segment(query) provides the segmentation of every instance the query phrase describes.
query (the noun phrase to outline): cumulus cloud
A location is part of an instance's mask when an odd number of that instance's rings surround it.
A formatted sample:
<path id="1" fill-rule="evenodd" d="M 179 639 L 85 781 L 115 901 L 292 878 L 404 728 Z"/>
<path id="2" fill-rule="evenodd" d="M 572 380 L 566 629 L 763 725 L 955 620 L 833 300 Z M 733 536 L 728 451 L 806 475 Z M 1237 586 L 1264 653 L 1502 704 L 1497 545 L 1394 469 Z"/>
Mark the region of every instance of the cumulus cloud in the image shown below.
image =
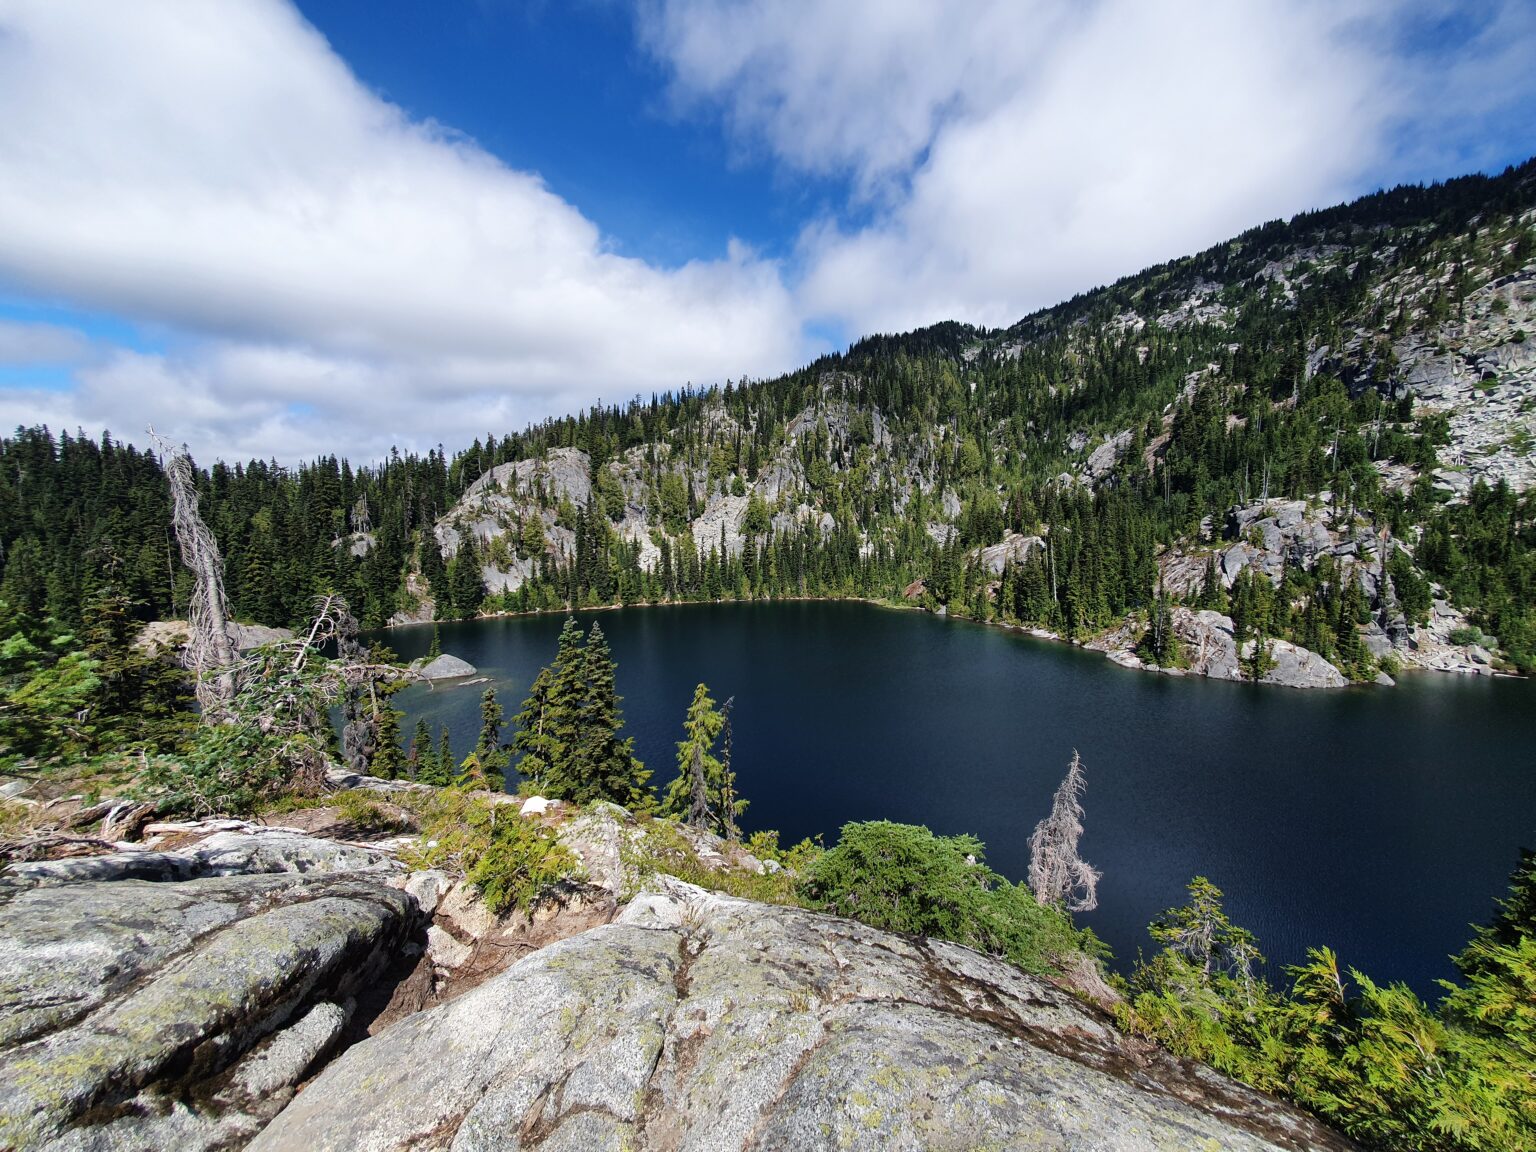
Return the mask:
<path id="1" fill-rule="evenodd" d="M 37 419 L 102 424 L 129 435 L 161 409 L 165 426 L 208 452 L 293 456 L 301 442 L 370 455 L 394 441 L 406 447 L 458 442 L 602 398 L 791 367 L 803 354 L 795 308 L 776 267 L 735 244 L 718 259 L 663 269 L 615 254 L 594 225 L 529 173 L 516 171 L 449 129 L 412 120 L 359 84 L 325 41 L 285 0 L 139 0 L 0 0 L 0 279 L 23 292 L 162 326 L 175 336 L 165 354 L 118 353 L 82 372 L 75 395 L 32 394 Z"/>
<path id="2" fill-rule="evenodd" d="M 0 364 L 19 365 L 50 364 L 67 364 L 82 359 L 87 353 L 89 342 L 83 333 L 71 328 L 47 323 L 14 321 L 0 318 Z"/>
<path id="3" fill-rule="evenodd" d="M 788 5 L 759 0 L 650 0 L 640 8 L 643 40 L 671 71 L 674 102 L 684 110 L 716 109 L 744 147 L 764 147 L 788 166 L 851 178 L 859 224 L 838 213 L 808 225 L 801 238 L 800 306 L 813 316 L 841 321 L 851 333 L 896 330 L 951 317 L 996 325 L 1148 264 L 1201 248 L 1265 219 L 1328 204 L 1396 175 L 1420 176 L 1477 137 L 1471 116 L 1531 105 L 1532 9 L 1512 1 L 1480 7 L 1482 26 L 1451 51 L 1408 44 L 1409 23 L 1426 35 L 1467 6 L 1431 0 L 1380 3 L 1314 0 L 1096 0 L 979 0 L 960 7 L 937 0 L 845 0 L 835 5 Z"/>

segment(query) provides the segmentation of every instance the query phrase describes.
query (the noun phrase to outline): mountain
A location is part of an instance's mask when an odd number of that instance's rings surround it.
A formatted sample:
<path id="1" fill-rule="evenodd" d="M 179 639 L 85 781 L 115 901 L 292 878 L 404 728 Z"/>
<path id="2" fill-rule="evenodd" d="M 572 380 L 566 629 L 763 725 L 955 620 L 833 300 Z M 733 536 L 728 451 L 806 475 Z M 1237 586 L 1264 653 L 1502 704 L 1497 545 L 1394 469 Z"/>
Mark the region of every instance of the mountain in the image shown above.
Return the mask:
<path id="1" fill-rule="evenodd" d="M 291 471 L 258 462 L 201 473 L 203 511 L 223 545 L 236 610 L 264 624 L 293 623 L 320 588 L 342 588 L 366 623 L 619 602 L 798 595 L 904 598 L 930 608 L 1026 626 L 1103 646 L 1125 662 L 1286 681 L 1290 648 L 1326 661 L 1349 679 L 1369 679 L 1400 666 L 1536 670 L 1536 533 L 1531 492 L 1536 477 L 1536 160 L 1499 174 L 1389 191 L 1257 228 L 1199 254 L 1154 267 L 993 331 L 950 322 L 902 335 L 875 335 L 786 376 L 608 406 L 481 442 L 450 459 L 440 450 L 355 469 L 331 457 Z M 118 444 L 30 429 L 0 443 L 0 597 L 23 612 L 78 620 L 105 554 L 129 574 L 144 617 L 173 615 L 185 598 L 168 544 L 166 493 L 155 461 Z"/>

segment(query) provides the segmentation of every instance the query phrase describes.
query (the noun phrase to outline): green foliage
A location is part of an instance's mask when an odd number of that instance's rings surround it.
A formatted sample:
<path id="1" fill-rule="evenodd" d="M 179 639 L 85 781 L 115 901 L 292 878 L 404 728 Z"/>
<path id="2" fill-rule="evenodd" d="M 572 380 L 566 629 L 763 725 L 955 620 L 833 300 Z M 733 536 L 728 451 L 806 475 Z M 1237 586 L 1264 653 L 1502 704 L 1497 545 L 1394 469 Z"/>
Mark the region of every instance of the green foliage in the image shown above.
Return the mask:
<path id="1" fill-rule="evenodd" d="M 789 850 L 779 862 L 782 870 L 761 872 L 729 864 L 723 869 L 703 863 L 689 838 L 672 819 L 643 816 L 638 820 L 639 836 L 621 844 L 621 858 L 626 866 L 633 869 L 641 885 L 656 875 L 665 874 L 706 889 L 742 898 L 783 905 L 800 905 L 799 872 L 820 850 L 806 841 Z"/>
<path id="2" fill-rule="evenodd" d="M 422 795 L 410 794 L 402 800 L 416 809 L 421 829 L 417 848 L 407 853 L 408 863 L 421 868 L 444 868 L 461 871 L 480 891 L 489 909 L 498 916 L 531 905 L 541 893 L 561 882 L 581 876 L 578 860 L 559 843 L 555 833 L 537 821 L 522 818 L 513 805 L 497 805 L 488 797 L 450 788 Z"/>
<path id="3" fill-rule="evenodd" d="M 149 778 L 166 811 L 186 811 L 199 816 L 217 813 L 236 814 L 254 811 L 259 804 L 282 790 L 315 791 L 323 779 L 335 739 L 328 712 L 341 690 L 331 662 L 296 641 L 297 653 L 289 645 L 277 644 L 259 648 L 245 659 L 238 692 L 230 705 L 228 722 L 201 725 L 191 749 L 180 759 L 161 761 Z"/>
<path id="4" fill-rule="evenodd" d="M 488 786 L 498 790 L 505 790 L 504 772 L 510 761 L 510 756 L 501 739 L 503 710 L 497 700 L 494 688 L 488 686 L 482 696 L 481 711 L 482 726 L 473 755 L 476 767 L 485 776 Z"/>
<path id="5" fill-rule="evenodd" d="M 984 845 L 971 836 L 939 837 L 925 827 L 879 822 L 845 824 L 837 845 L 812 861 L 799 890 L 808 906 L 861 921 L 884 930 L 945 939 L 997 955 L 1031 972 L 1050 972 L 1082 954 L 1099 957 L 1103 948 L 1090 934 L 1075 929 L 1068 914 L 1056 907 L 1039 905 L 1025 886 L 1011 884 L 982 863 Z"/>
<path id="6" fill-rule="evenodd" d="M 133 642 L 141 627 L 129 614 L 132 606 L 118 584 L 105 583 L 86 601 L 82 632 L 64 631 L 55 620 L 40 624 L 0 599 L 0 764 L 25 760 L 44 765 L 136 751 L 174 752 L 184 744 L 195 722 L 187 679 L 164 653 L 138 649 Z"/>
<path id="7" fill-rule="evenodd" d="M 1450 986 L 1437 1013 L 1402 985 L 1381 986 L 1356 970 L 1345 973 L 1330 949 L 1313 949 L 1304 965 L 1291 969 L 1292 987 L 1282 996 L 1251 971 L 1260 959 L 1253 936 L 1229 923 L 1220 906 L 1220 892 L 1202 877 L 1192 882 L 1190 903 L 1155 920 L 1151 934 L 1165 947 L 1135 971 L 1121 1023 L 1160 1041 L 1181 1055 L 1205 1061 L 1259 1088 L 1288 1096 L 1367 1147 L 1418 1152 L 1529 1152 L 1536 1147 L 1536 861 L 1525 853 L 1513 879 L 1509 897 L 1456 961 L 1466 983 Z"/>
<path id="8" fill-rule="evenodd" d="M 684 739 L 677 743 L 678 776 L 670 783 L 662 802 L 662 811 L 728 839 L 735 839 L 737 832 L 737 819 L 747 808 L 748 802 L 739 798 L 735 791 L 735 775 L 727 760 L 714 755 L 716 742 L 728 728 L 728 701 L 725 709 L 719 709 L 709 695 L 707 685 L 700 683 L 696 687 L 684 721 Z"/>
<path id="9" fill-rule="evenodd" d="M 648 781 L 651 774 L 633 754 L 633 739 L 619 737 L 623 722 L 616 686 L 615 665 L 600 627 L 595 625 L 586 644 L 574 618 L 568 618 L 561 632 L 555 661 L 538 673 L 514 722 L 517 730 L 512 747 L 520 756 L 516 768 L 541 794 L 578 803 L 607 800 L 632 808 L 646 808 L 652 802 Z"/>
<path id="10" fill-rule="evenodd" d="M 402 832 L 411 830 L 411 823 L 379 802 L 377 795 L 363 790 L 347 790 L 325 798 L 325 804 L 335 808 L 339 818 L 349 825 L 354 833 L 369 834 L 381 834 Z"/>

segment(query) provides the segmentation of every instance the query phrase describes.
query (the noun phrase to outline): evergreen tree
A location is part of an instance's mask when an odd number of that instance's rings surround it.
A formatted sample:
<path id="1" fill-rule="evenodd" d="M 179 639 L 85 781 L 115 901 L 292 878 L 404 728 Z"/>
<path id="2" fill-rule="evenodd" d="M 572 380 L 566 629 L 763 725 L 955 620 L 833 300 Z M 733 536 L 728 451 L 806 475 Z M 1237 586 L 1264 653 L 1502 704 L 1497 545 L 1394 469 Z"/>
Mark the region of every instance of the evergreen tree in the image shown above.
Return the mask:
<path id="1" fill-rule="evenodd" d="M 384 779 L 396 779 L 405 773 L 406 762 L 400 747 L 400 723 L 404 713 L 390 705 L 387 700 L 381 701 L 378 730 L 378 744 L 371 767 L 371 774 Z"/>
<path id="2" fill-rule="evenodd" d="M 515 731 L 512 747 L 518 756 L 516 769 L 530 788 L 542 794 L 554 779 L 554 765 L 561 759 L 562 753 L 556 733 L 551 704 L 553 672 L 549 666 L 538 672 L 530 688 L 530 692 L 513 720 Z"/>
<path id="3" fill-rule="evenodd" d="M 430 732 L 426 720 L 422 718 L 417 720 L 409 753 L 410 774 L 412 779 L 429 782 L 430 777 L 435 776 L 436 756 L 432 745 Z"/>
<path id="4" fill-rule="evenodd" d="M 709 695 L 707 685 L 700 683 L 696 688 L 684 721 L 684 739 L 677 744 L 678 775 L 669 786 L 663 801 L 663 811 L 727 838 L 733 831 L 735 819 L 747 808 L 747 802 L 735 797 L 733 780 L 725 763 L 714 755 L 715 742 L 725 728 L 726 717 Z"/>
<path id="5" fill-rule="evenodd" d="M 616 692 L 616 668 L 600 625 L 594 624 L 588 636 L 584 656 L 586 683 L 580 718 L 581 738 L 575 751 L 572 773 L 578 783 L 572 799 L 582 803 L 603 798 L 628 807 L 646 806 L 651 798 L 647 784 L 651 774 L 633 754 L 633 738 L 620 738 L 623 721 L 620 707 L 621 699 Z"/>
<path id="6" fill-rule="evenodd" d="M 485 598 L 485 591 L 478 544 L 474 532 L 468 532 L 463 537 L 449 571 L 450 594 L 455 615 L 461 618 L 470 618 L 477 615 Z"/>
<path id="7" fill-rule="evenodd" d="M 491 786 L 499 790 L 505 787 L 504 771 L 508 762 L 508 757 L 501 741 L 501 727 L 503 710 L 497 700 L 494 688 L 489 686 L 483 693 L 481 707 L 481 729 L 474 753 L 478 766 Z"/>

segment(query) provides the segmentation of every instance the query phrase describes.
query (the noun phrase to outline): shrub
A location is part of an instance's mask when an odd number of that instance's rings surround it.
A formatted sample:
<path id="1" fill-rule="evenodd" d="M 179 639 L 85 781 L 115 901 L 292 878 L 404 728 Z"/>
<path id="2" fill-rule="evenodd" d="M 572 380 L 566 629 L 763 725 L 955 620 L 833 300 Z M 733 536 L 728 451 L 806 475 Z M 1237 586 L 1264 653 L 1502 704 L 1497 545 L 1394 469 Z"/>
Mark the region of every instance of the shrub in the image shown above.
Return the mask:
<path id="1" fill-rule="evenodd" d="M 1065 911 L 1038 903 L 1026 887 L 1009 883 L 982 863 L 984 844 L 970 836 L 940 837 L 923 827 L 881 821 L 844 825 L 838 845 L 815 860 L 801 884 L 800 894 L 808 906 L 853 919 L 886 930 L 953 941 L 1002 958 L 1037 974 L 1052 971 L 1083 956 L 1101 957 L 1104 947 L 1089 933 L 1078 931 Z"/>
<path id="2" fill-rule="evenodd" d="M 426 793 L 414 793 L 401 799 L 418 813 L 421 827 L 419 846 L 406 853 L 407 862 L 418 868 L 446 868 L 463 872 L 468 880 L 477 887 L 490 910 L 497 915 L 531 904 L 542 891 L 563 880 L 580 877 L 579 861 L 557 840 L 556 834 L 536 821 L 523 819 L 514 806 L 493 804 L 489 796 L 444 789 Z"/>
<path id="3" fill-rule="evenodd" d="M 641 882 L 662 873 L 705 889 L 760 902 L 787 905 L 801 905 L 795 872 L 788 869 L 760 874 L 740 868 L 717 869 L 703 863 L 687 838 L 673 819 L 640 816 L 637 823 L 638 835 L 622 844 L 621 853 L 624 864 L 634 869 Z M 802 861 L 817 850 L 806 841 L 785 853 Z M 773 844 L 777 843 L 777 833 L 770 833 Z"/>

